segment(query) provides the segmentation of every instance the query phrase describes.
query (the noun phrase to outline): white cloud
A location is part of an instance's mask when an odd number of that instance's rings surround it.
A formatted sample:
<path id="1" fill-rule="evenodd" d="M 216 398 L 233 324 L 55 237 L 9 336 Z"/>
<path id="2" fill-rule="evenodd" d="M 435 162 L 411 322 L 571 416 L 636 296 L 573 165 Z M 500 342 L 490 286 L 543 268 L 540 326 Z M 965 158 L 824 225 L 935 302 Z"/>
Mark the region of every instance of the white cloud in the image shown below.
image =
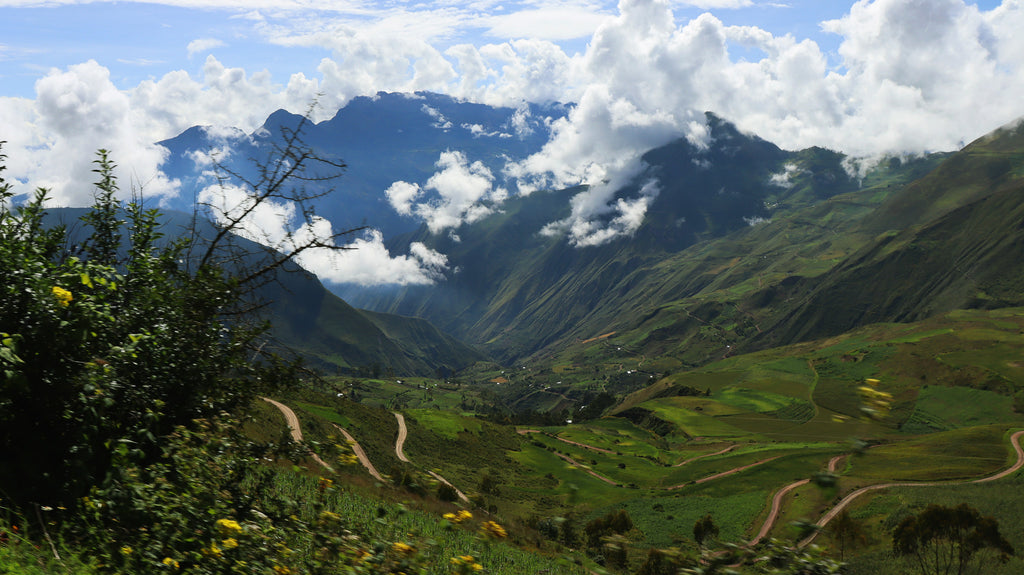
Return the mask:
<path id="1" fill-rule="evenodd" d="M 553 138 L 539 154 L 506 168 L 524 194 L 538 188 L 586 183 L 590 190 L 572 200 L 573 219 L 556 226 L 580 244 L 616 221 L 611 237 L 629 233 L 644 203 L 615 196 L 616 187 L 641 171 L 641 153 L 682 135 L 699 148 L 711 144 L 702 113 L 708 110 L 790 150 L 817 144 L 857 155 L 952 149 L 1024 113 L 1024 2 L 1009 0 L 986 12 L 962 0 L 862 0 L 852 4 L 849 13 L 822 26 L 841 39 L 834 63 L 813 40 L 775 35 L 754 26 L 727 26 L 711 14 L 677 22 L 671 0 L 620 0 L 618 14 L 599 21 L 604 6 L 595 3 L 493 2 L 406 5 L 332 1 L 313 11 L 306 3 L 262 1 L 212 5 L 238 11 L 238 25 L 250 26 L 265 43 L 327 49 L 331 56 L 320 59 L 316 78 L 299 74 L 273 82 L 268 72 L 231 68 L 208 56 L 198 79 L 179 69 L 119 90 L 104 67 L 92 61 L 52 71 L 38 82 L 36 100 L 0 98 L 9 177 L 53 188 L 57 204 L 82 205 L 90 199 L 94 148 L 113 149 L 123 183 L 142 181 L 150 195 L 173 195 L 177 186 L 159 174 L 164 151 L 152 144 L 197 123 L 253 130 L 276 108 L 302 112 L 317 93 L 323 93 L 316 121 L 330 116 L 352 97 L 388 91 L 432 90 L 483 103 L 519 106 L 525 101 L 577 102 L 567 118 L 551 125 Z M 441 230 L 478 218 L 497 203 L 492 176 L 465 160 L 439 166 L 452 180 L 394 189 L 390 201 Z M 585 29 L 595 30 L 583 54 L 570 54 L 551 39 L 574 37 Z M 741 7 L 748 0 L 693 0 L 687 3 L 710 9 Z M 539 121 L 524 112 L 506 129 L 522 136 Z M 470 28 L 516 40 L 467 44 Z M 742 61 L 729 49 L 751 47 L 743 55 L 763 54 L 760 60 Z M 550 17 L 560 10 L 585 15 L 578 20 Z M 166 0 L 170 4 L 196 8 L 195 0 Z M 189 44 L 198 54 L 203 38 Z"/>
<path id="2" fill-rule="evenodd" d="M 190 58 L 198 53 L 207 52 L 215 48 L 222 47 L 226 45 L 223 41 L 213 38 L 200 38 L 189 42 L 186 49 Z"/>
<path id="3" fill-rule="evenodd" d="M 295 261 L 325 281 L 336 283 L 354 283 L 366 286 L 390 284 L 431 284 L 444 279 L 448 264 L 447 257 L 417 242 L 410 245 L 410 255 L 392 256 L 384 245 L 382 234 L 376 230 L 367 230 L 363 235 L 346 244 L 344 251 L 327 247 L 306 249 L 297 255 Z M 334 234 L 332 224 L 326 218 L 315 216 L 309 221 L 300 223 L 295 204 L 275 201 L 265 201 L 253 207 L 254 200 L 247 190 L 236 186 L 219 184 L 203 188 L 198 200 L 210 206 L 211 214 L 218 223 L 226 224 L 245 214 L 234 230 L 237 234 L 284 253 L 290 253 L 314 240 L 333 245 L 328 239 Z"/>
<path id="4" fill-rule="evenodd" d="M 384 193 L 398 214 L 415 216 L 425 222 L 431 232 L 435 234 L 450 228 L 456 228 L 466 223 L 472 223 L 492 213 L 495 206 L 501 204 L 507 197 L 507 189 L 493 187 L 494 177 L 490 170 L 479 161 L 471 163 L 461 151 L 448 151 L 441 153 L 435 166 L 439 168 L 423 185 L 401 181 L 393 183 Z"/>
<path id="5" fill-rule="evenodd" d="M 410 254 L 393 256 L 384 244 L 382 234 L 376 230 L 369 230 L 362 236 L 347 244 L 345 251 L 325 250 L 311 250 L 303 253 L 298 262 L 305 268 L 317 274 L 322 280 L 336 284 L 349 283 L 367 286 L 394 284 L 403 285 L 428 285 L 444 280 L 444 273 L 448 268 L 447 257 L 417 242 L 410 245 Z"/>
<path id="6" fill-rule="evenodd" d="M 517 11 L 505 14 L 482 18 L 477 22 L 489 27 L 488 35 L 496 37 L 519 39 L 566 40 L 590 36 L 607 15 L 590 7 L 580 6 L 551 5 L 535 9 Z"/>
<path id="7" fill-rule="evenodd" d="M 619 188 L 614 185 L 603 184 L 574 196 L 571 201 L 572 214 L 564 220 L 554 222 L 542 228 L 541 233 L 548 236 L 566 234 L 570 244 L 579 247 L 587 247 L 600 245 L 621 237 L 632 237 L 642 224 L 648 209 L 660 192 L 660 186 L 656 180 L 649 180 L 641 188 L 636 198 L 618 198 L 611 202 L 611 198 Z"/>
<path id="8" fill-rule="evenodd" d="M 434 120 L 432 126 L 439 129 L 444 130 L 450 129 L 453 125 L 440 111 L 426 104 L 424 104 L 420 109 Z"/>
<path id="9" fill-rule="evenodd" d="M 681 0 L 681 4 L 692 6 L 703 9 L 735 9 L 753 6 L 753 0 Z"/>
<path id="10" fill-rule="evenodd" d="M 145 123 L 133 111 L 128 97 L 114 86 L 110 79 L 108 70 L 92 61 L 70 67 L 66 72 L 54 70 L 36 83 L 37 97 L 31 110 L 26 109 L 17 101 L 6 100 L 2 108 L 12 105 L 23 114 L 15 126 L 13 144 L 19 148 L 7 152 L 14 159 L 9 175 L 52 190 L 52 204 L 66 206 L 88 205 L 91 201 L 96 175 L 90 171 L 95 168 L 96 151 L 101 148 L 111 150 L 111 158 L 118 166 L 114 173 L 119 179 L 122 197 L 130 196 L 132 188 L 140 189 L 149 198 L 176 194 L 178 182 L 169 180 L 159 169 L 168 152 L 146 137 Z"/>

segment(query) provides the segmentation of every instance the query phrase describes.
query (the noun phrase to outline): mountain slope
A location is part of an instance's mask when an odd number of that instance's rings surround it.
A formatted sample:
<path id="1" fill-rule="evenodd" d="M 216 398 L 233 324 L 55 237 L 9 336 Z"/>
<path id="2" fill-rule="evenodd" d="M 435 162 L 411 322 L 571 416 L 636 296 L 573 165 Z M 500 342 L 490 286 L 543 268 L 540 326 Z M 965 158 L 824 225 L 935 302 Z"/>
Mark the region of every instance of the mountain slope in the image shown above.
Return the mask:
<path id="1" fill-rule="evenodd" d="M 883 321 L 914 321 L 954 309 L 1011 307 L 1024 304 L 1024 150 L 1024 129 L 1005 128 L 972 144 L 877 210 L 879 218 L 865 220 L 869 230 L 907 218 L 907 214 L 919 214 L 920 222 L 901 231 L 886 231 L 814 285 L 803 304 L 784 319 L 772 340 L 786 342 L 837 334 L 857 326 Z M 838 307 L 827 302 L 842 302 Z"/>
<path id="2" fill-rule="evenodd" d="M 469 162 L 481 161 L 501 184 L 503 166 L 510 159 L 521 159 L 539 150 L 548 139 L 550 122 L 567 114 L 567 106 L 525 104 L 518 109 L 484 106 L 433 93 L 395 94 L 382 92 L 373 97 L 355 97 L 331 119 L 317 123 L 303 121 L 301 116 L 278 109 L 253 134 L 194 126 L 176 137 L 159 143 L 171 152 L 163 167 L 169 177 L 181 180 L 183 189 L 197 191 L 216 182 L 203 173 L 211 168 L 203 159 L 212 151 L 224 166 L 251 179 L 256 176 L 253 160 L 265 161 L 288 133 L 299 130 L 302 141 L 321 157 L 348 165 L 341 178 L 328 182 L 305 182 L 311 193 L 319 193 L 333 187 L 332 193 L 314 205 L 319 215 L 331 221 L 338 230 L 367 225 L 382 231 L 386 237 L 418 228 L 419 221 L 397 214 L 387 201 L 383 192 L 395 181 L 424 183 L 436 170 L 441 153 L 451 150 L 464 153 Z M 190 212 L 194 196 L 187 194 L 171 201 L 170 208 Z"/>
<path id="3" fill-rule="evenodd" d="M 433 375 L 439 370 L 456 370 L 486 358 L 483 354 L 443 333 L 424 320 L 363 311 L 354 308 L 326 289 L 314 275 L 294 265 L 289 265 L 274 274 L 273 280 L 258 288 L 252 299 L 265 307 L 258 313 L 270 323 L 271 345 L 285 351 L 297 352 L 322 369 L 349 372 L 374 366 L 387 369 L 402 375 Z M 180 212 L 166 212 L 161 215 L 159 230 L 164 236 L 160 243 L 164 244 L 196 229 L 198 237 L 212 237 L 215 229 L 210 223 L 201 220 L 193 227 L 193 216 Z M 56 208 L 47 211 L 49 225 L 62 224 L 68 229 L 72 244 L 80 243 L 90 231 L 79 219 L 88 210 L 81 208 Z M 266 247 L 236 236 L 232 244 L 242 256 L 241 265 L 253 262 L 266 253 Z"/>
<path id="4" fill-rule="evenodd" d="M 848 213 L 862 216 L 912 174 L 929 169 L 933 160 L 888 164 L 872 172 L 869 191 L 857 197 L 846 197 L 864 187 L 845 172 L 842 155 L 816 148 L 790 153 L 758 138 L 740 133 L 731 124 L 708 114 L 713 144 L 705 150 L 681 139 L 644 155 L 647 170 L 619 194 L 630 198 L 644 183 L 656 178 L 661 191 L 649 209 L 646 220 L 634 236 L 594 247 L 572 248 L 564 238 L 539 236 L 538 232 L 545 224 L 568 216 L 568 199 L 581 190 L 538 193 L 506 202 L 503 212 L 459 229 L 460 241 L 431 236 L 423 228 L 392 243 L 399 252 L 416 240 L 446 254 L 459 273 L 436 286 L 371 293 L 353 288 L 341 292 L 362 307 L 425 317 L 451 333 L 480 345 L 507 361 L 554 349 L 610 331 L 630 329 L 657 312 L 659 306 L 733 283 L 743 282 L 777 259 L 750 258 L 749 264 L 733 269 L 742 256 L 772 244 L 788 252 L 794 247 L 784 239 L 757 238 L 767 227 L 776 231 L 795 226 L 806 236 L 830 235 Z M 842 217 L 835 213 L 836 221 L 808 213 L 797 223 L 786 219 L 825 204 L 842 206 Z"/>

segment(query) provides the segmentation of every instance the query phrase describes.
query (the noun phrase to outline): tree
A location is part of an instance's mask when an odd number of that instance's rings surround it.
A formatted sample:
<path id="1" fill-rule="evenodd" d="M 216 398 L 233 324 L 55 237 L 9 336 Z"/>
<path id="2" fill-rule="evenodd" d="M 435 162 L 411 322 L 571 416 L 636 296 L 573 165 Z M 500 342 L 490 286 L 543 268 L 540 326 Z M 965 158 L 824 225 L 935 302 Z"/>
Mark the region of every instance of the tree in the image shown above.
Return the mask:
<path id="1" fill-rule="evenodd" d="M 718 537 L 719 533 L 719 528 L 715 525 L 711 516 L 708 514 L 696 522 L 693 528 L 694 539 L 699 546 L 703 546 L 705 541 Z"/>
<path id="2" fill-rule="evenodd" d="M 999 532 L 998 523 L 993 517 L 983 517 L 978 510 L 963 503 L 953 508 L 932 504 L 919 514 L 907 517 L 897 525 L 893 533 L 893 551 L 898 556 L 911 557 L 922 575 L 955 573 L 961 575 L 970 571 L 972 564 L 976 564 L 978 573 L 988 554 L 1003 563 L 1015 552 L 1012 546 Z"/>
<path id="3" fill-rule="evenodd" d="M 852 547 L 865 542 L 866 537 L 860 523 L 855 520 L 849 515 L 848 511 L 844 509 L 834 520 L 829 523 L 828 530 L 836 541 L 839 543 L 840 557 L 841 561 L 845 559 L 845 549 L 848 545 Z"/>
<path id="4" fill-rule="evenodd" d="M 602 538 L 612 535 L 620 535 L 630 531 L 633 527 L 633 523 L 627 511 L 623 509 L 619 509 L 608 513 L 591 521 L 586 525 L 584 530 L 587 536 L 587 540 L 588 546 L 595 549 L 600 547 Z"/>
<path id="5" fill-rule="evenodd" d="M 316 221 L 311 201 L 323 193 L 307 194 L 301 184 L 331 179 L 312 172 L 310 165 L 342 166 L 321 160 L 301 142 L 297 129 L 260 169 L 257 181 L 242 181 L 246 199 L 238 206 L 211 207 L 217 226 L 195 219 L 191 231 L 177 238 L 162 239 L 157 211 L 144 209 L 140 196 L 124 205 L 116 197 L 115 167 L 107 152 L 100 149 L 94 172 L 98 175 L 93 207 L 84 219 L 83 238 L 46 220 L 47 191 L 39 188 L 25 204 L 16 207 L 12 187 L 0 177 L 0 363 L 0 479 L 0 494 L 17 508 L 33 502 L 57 507 L 69 504 L 109 477 L 117 460 L 144 463 L 160 457 L 161 438 L 194 420 L 249 406 L 256 395 L 295 377 L 295 366 L 263 352 L 265 325 L 251 314 L 260 307 L 259 288 L 294 266 L 294 258 L 311 248 L 343 249 L 334 244 L 339 234 L 288 233 L 286 253 L 236 239 L 249 225 L 246 218 L 266 202 L 293 202 L 308 223 Z M 0 153 L 0 176 L 5 157 Z"/>

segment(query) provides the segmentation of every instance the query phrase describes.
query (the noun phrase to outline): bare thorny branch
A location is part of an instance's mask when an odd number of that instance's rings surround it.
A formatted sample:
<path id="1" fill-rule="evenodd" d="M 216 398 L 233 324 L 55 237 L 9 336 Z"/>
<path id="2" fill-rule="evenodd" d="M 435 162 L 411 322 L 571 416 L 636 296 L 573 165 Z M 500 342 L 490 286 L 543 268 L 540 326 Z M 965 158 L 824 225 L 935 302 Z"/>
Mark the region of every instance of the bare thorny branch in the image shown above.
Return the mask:
<path id="1" fill-rule="evenodd" d="M 218 160 L 213 161 L 219 185 L 223 190 L 234 184 L 245 192 L 246 198 L 240 205 L 218 207 L 209 202 L 199 202 L 198 207 L 208 211 L 217 224 L 217 232 L 208 242 L 198 264 L 201 268 L 224 259 L 232 262 L 239 273 L 236 279 L 247 293 L 276 280 L 276 274 L 309 250 L 324 249 L 335 251 L 350 249 L 339 240 L 366 228 L 358 227 L 317 237 L 315 233 L 304 234 L 300 240 L 298 233 L 305 225 L 311 230 L 316 221 L 315 202 L 334 192 L 334 188 L 326 185 L 341 176 L 346 166 L 343 162 L 323 157 L 304 142 L 302 134 L 309 122 L 315 103 L 301 119 L 295 128 L 281 127 L 282 143 L 272 142 L 271 152 L 266 159 L 249 158 L 256 166 L 257 178 L 252 178 Z M 265 233 L 261 243 L 268 247 L 252 265 L 241 265 L 254 256 L 231 240 L 236 235 L 246 237 L 253 234 L 246 224 L 258 209 L 269 204 L 292 205 L 300 216 L 298 228 L 290 226 L 285 236 L 274 245 Z M 320 189 L 310 190 L 305 184 L 313 184 Z"/>

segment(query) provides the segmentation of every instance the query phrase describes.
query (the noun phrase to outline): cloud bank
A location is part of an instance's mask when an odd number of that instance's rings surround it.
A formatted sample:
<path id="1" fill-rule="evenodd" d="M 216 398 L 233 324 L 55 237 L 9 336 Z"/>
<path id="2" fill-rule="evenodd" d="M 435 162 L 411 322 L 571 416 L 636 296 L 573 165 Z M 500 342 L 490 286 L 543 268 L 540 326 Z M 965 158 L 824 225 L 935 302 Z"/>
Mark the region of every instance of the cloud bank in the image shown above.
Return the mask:
<path id="1" fill-rule="evenodd" d="M 341 2 L 313 11 L 303 4 L 242 3 L 238 16 L 265 45 L 321 51 L 314 77 L 298 74 L 274 80 L 268 72 L 226 67 L 216 56 L 216 41 L 200 38 L 182 49 L 189 55 L 210 51 L 197 77 L 180 69 L 126 88 L 116 86 L 105 66 L 92 60 L 50 72 L 37 81 L 35 99 L 0 98 L 0 139 L 7 140 L 8 175 L 22 182 L 21 192 L 35 185 L 51 187 L 57 205 L 84 205 L 90 199 L 93 152 L 98 146 L 112 149 L 124 190 L 132 183 L 157 199 L 180 192 L 159 170 L 165 151 L 153 144 L 196 124 L 236 126 L 249 132 L 278 107 L 301 113 L 319 93 L 321 120 L 354 97 L 388 91 L 431 90 L 482 103 L 518 106 L 525 101 L 576 102 L 569 116 L 555 123 L 551 140 L 538 154 L 507 167 L 503 175 L 516 181 L 516 193 L 583 183 L 590 188 L 572 200 L 572 216 L 545 229 L 583 247 L 629 235 L 642 219 L 658 185 L 627 199 L 614 196 L 619 185 L 640 172 L 639 157 L 646 150 L 682 136 L 699 146 L 709 144 L 702 112 L 710 111 L 790 150 L 817 144 L 858 156 L 952 149 L 1024 114 L 1024 2 L 1009 0 L 986 12 L 962 0 L 859 0 L 841 17 L 820 24 L 839 40 L 837 53 L 828 55 L 811 39 L 775 35 L 755 26 L 727 26 L 711 11 L 692 19 L 678 19 L 671 0 L 621 0 L 615 10 L 591 3 L 512 3 L 502 12 L 495 3 L 445 3 L 433 8 L 369 7 Z M 399 182 L 387 190 L 387 198 L 399 212 L 424 219 L 437 233 L 474 221 L 499 205 L 504 192 L 494 187 L 496 177 L 456 151 L 440 157 L 436 174 L 425 182 Z M 439 256 L 410 254 L 376 261 L 419 269 L 419 275 L 394 272 L 394 277 L 435 278 Z M 685 3 L 714 11 L 752 4 L 746 0 L 696 0 Z M 574 14 L 573 26 L 545 27 L 539 23 L 555 9 Z M 361 239 L 365 253 L 384 257 L 383 245 L 371 235 Z M 589 36 L 585 49 L 572 51 L 563 40 Z M 464 30 L 483 30 L 482 41 L 463 41 Z M 313 270 L 330 278 L 330 267 Z"/>

